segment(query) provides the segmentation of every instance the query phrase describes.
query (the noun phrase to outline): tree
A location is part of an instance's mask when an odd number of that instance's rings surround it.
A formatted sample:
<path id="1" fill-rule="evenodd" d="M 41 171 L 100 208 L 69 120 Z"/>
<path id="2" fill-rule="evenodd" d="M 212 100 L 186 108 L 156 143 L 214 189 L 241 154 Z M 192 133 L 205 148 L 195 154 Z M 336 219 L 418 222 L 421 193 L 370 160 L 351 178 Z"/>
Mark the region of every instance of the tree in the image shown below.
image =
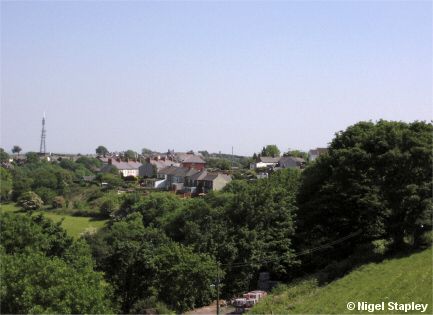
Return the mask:
<path id="1" fill-rule="evenodd" d="M 217 163 L 217 167 L 222 170 L 230 170 L 231 168 L 231 163 L 229 161 L 225 160 L 221 160 Z"/>
<path id="2" fill-rule="evenodd" d="M 132 150 L 128 150 L 124 153 L 124 157 L 125 159 L 128 158 L 131 160 L 134 160 L 132 159 L 136 158 L 136 153 Z"/>
<path id="3" fill-rule="evenodd" d="M 1 186 L 1 200 L 2 202 L 10 200 L 12 196 L 11 193 L 12 193 L 13 179 L 11 172 L 7 169 L 2 167 L 0 167 L 1 177 L 1 182 L 0 180 Z"/>
<path id="4" fill-rule="evenodd" d="M 270 157 L 274 156 L 279 157 L 281 152 L 280 151 L 276 145 L 268 145 L 265 147 L 263 147 L 261 154 L 261 156 Z"/>
<path id="5" fill-rule="evenodd" d="M 348 241 L 343 249 L 334 251 L 333 260 L 349 256 L 354 244 L 365 243 L 384 238 L 394 241 L 394 246 L 400 247 L 404 242 L 404 237 L 413 235 L 421 224 L 431 224 L 432 212 L 432 125 L 424 122 L 405 123 L 380 120 L 376 123 L 370 122 L 360 122 L 338 133 L 331 143 L 327 154 L 322 155 L 306 168 L 302 175 L 302 183 L 299 196 L 298 230 L 305 232 L 297 234 L 301 243 L 319 245 L 360 230 L 362 234 Z"/>
<path id="6" fill-rule="evenodd" d="M 10 158 L 9 154 L 5 152 L 3 148 L 0 148 L 0 163 L 8 163 Z"/>
<path id="7" fill-rule="evenodd" d="M 153 151 L 149 149 L 145 148 L 143 148 L 142 151 L 142 155 L 152 155 Z"/>
<path id="8" fill-rule="evenodd" d="M 31 191 L 28 191 L 20 196 L 17 201 L 18 205 L 20 205 L 23 209 L 28 211 L 31 210 L 37 210 L 42 207 L 43 203 L 42 199 L 35 193 Z"/>
<path id="9" fill-rule="evenodd" d="M 33 152 L 27 152 L 26 155 L 26 162 L 29 163 L 38 163 L 40 160 L 39 155 L 37 153 Z"/>
<path id="10" fill-rule="evenodd" d="M 99 146 L 96 150 L 96 153 L 99 154 L 103 155 L 107 153 L 108 153 L 108 152 L 107 148 L 103 146 Z"/>
<path id="11" fill-rule="evenodd" d="M 20 147 L 16 145 L 14 147 L 13 145 L 12 152 L 14 153 L 18 153 L 19 156 L 19 152 L 23 151 L 22 150 L 21 147 Z"/>

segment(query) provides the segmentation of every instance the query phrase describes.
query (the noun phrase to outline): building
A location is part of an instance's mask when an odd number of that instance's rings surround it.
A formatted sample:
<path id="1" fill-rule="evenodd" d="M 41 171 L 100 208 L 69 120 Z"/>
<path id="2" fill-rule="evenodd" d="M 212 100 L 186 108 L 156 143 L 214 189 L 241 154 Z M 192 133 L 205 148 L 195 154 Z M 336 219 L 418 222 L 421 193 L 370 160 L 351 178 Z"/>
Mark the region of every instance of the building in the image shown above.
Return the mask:
<path id="1" fill-rule="evenodd" d="M 124 177 L 131 176 L 139 176 L 139 168 L 144 164 L 142 164 L 135 159 L 131 162 L 127 157 L 125 161 L 123 161 L 119 158 L 118 157 L 115 161 L 111 158 L 108 159 L 108 164 L 101 168 L 100 172 L 107 174 L 109 169 L 112 167 L 116 167 L 119 171 Z"/>
<path id="2" fill-rule="evenodd" d="M 317 149 L 313 149 L 309 150 L 308 155 L 308 160 L 309 162 L 313 161 L 321 154 L 328 152 L 328 148 L 315 148 Z"/>
<path id="3" fill-rule="evenodd" d="M 206 164 L 206 163 L 200 156 L 196 155 L 192 155 L 186 154 L 188 155 L 181 155 L 180 157 L 181 163 L 181 167 L 184 168 L 189 168 L 187 167 L 193 168 L 197 170 L 201 170 L 205 168 Z"/>

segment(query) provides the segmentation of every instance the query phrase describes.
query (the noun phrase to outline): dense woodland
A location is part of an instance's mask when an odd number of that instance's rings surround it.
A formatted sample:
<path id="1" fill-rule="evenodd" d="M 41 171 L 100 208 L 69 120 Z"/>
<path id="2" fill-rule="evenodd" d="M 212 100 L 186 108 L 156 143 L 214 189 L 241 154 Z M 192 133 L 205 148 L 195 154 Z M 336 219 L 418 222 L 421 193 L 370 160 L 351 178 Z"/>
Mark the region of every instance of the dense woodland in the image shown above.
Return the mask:
<path id="1" fill-rule="evenodd" d="M 1 266 L 2 270 L 1 299 L 2 313 L 142 313 L 149 308 L 161 313 L 178 313 L 209 304 L 215 297 L 216 265 L 221 264 L 221 297 L 231 297 L 256 288 L 259 271 L 269 271 L 272 279 L 288 282 L 307 273 L 320 271 L 324 283 L 343 275 L 357 264 L 379 259 L 407 247 L 418 247 L 427 231 L 431 231 L 432 213 L 432 124 L 423 122 L 408 123 L 381 121 L 358 123 L 336 134 L 329 146 L 329 151 L 302 170 L 288 168 L 275 172 L 267 179 L 252 179 L 233 180 L 222 191 L 208 193 L 204 198 L 181 199 L 167 192 L 157 192 L 145 195 L 140 191 L 118 195 L 113 192 L 120 185 L 131 185 L 115 174 L 98 175 L 95 184 L 79 183 L 78 179 L 100 166 L 97 160 L 84 157 L 76 162 L 64 160 L 58 165 L 37 161 L 12 169 L 1 168 L 2 184 L 2 202 L 15 202 L 23 208 L 23 213 L 1 213 Z M 32 212 L 41 208 L 45 211 L 57 211 L 69 214 L 103 216 L 110 219 L 109 227 L 97 231 L 87 230 L 78 240 L 68 237 L 60 225 Z M 109 182 L 109 187 L 101 188 L 98 183 Z M 348 235 L 353 235 L 343 242 L 337 242 Z"/>

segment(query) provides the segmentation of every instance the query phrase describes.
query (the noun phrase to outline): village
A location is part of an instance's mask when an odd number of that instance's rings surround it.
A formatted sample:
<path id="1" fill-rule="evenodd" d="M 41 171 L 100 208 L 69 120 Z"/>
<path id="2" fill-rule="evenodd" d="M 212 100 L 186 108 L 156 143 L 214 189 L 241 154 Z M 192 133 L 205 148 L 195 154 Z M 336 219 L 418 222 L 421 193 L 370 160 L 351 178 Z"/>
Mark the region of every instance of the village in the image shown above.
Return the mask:
<path id="1" fill-rule="evenodd" d="M 210 159 L 217 159 L 222 153 L 212 153 L 205 157 L 202 153 L 188 152 L 177 152 L 170 150 L 164 153 L 154 152 L 150 154 L 141 154 L 128 150 L 131 152 L 107 152 L 102 154 L 72 155 L 65 155 L 41 152 L 37 153 L 40 160 L 55 164 L 65 160 L 77 161 L 83 156 L 97 159 L 105 165 L 101 168 L 93 168 L 94 176 L 82 176 L 79 180 L 92 182 L 98 173 L 109 174 L 119 174 L 124 180 L 137 178 L 139 187 L 150 189 L 164 189 L 176 194 L 180 194 L 182 198 L 194 196 L 204 196 L 207 192 L 220 190 L 235 177 L 232 173 L 243 168 L 230 165 L 230 160 L 219 159 L 227 162 L 229 166 L 224 169 L 216 167 L 208 167 L 206 161 Z M 303 170 L 308 163 L 315 160 L 321 154 L 327 152 L 327 148 L 317 148 L 309 150 L 307 160 L 301 157 L 295 157 L 289 152 L 277 157 L 275 153 L 271 156 L 262 156 L 260 152 L 255 158 L 247 158 L 250 162 L 248 166 L 250 171 L 247 176 L 251 179 L 266 178 L 275 171 L 286 168 L 295 168 Z M 2 167 L 9 168 L 19 165 L 24 165 L 27 161 L 26 155 L 18 155 L 2 162 Z M 126 191 L 119 190 L 119 194 Z M 107 183 L 101 183 L 102 187 Z"/>

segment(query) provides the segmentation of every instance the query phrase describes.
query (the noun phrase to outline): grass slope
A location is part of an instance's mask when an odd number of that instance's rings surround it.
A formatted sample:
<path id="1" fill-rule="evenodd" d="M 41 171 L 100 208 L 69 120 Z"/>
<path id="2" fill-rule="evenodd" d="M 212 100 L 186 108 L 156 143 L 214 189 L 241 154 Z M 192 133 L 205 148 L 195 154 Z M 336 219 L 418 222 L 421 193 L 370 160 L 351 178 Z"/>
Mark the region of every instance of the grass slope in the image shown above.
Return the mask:
<path id="1" fill-rule="evenodd" d="M 90 217 L 83 217 L 73 216 L 62 214 L 58 214 L 47 212 L 42 212 L 44 216 L 51 219 L 55 222 L 60 222 L 64 217 L 61 227 L 65 229 L 68 235 L 76 238 L 88 228 L 91 227 L 98 229 L 100 229 L 106 226 L 109 220 L 103 220 L 97 219 Z M 8 212 L 13 212 L 21 210 L 13 204 L 1 204 L 1 211 Z M 34 213 L 40 213 L 39 211 Z"/>
<path id="2" fill-rule="evenodd" d="M 407 257 L 388 260 L 381 263 L 364 265 L 348 275 L 325 286 L 319 287 L 316 279 L 312 278 L 287 286 L 282 286 L 262 300 L 248 314 L 370 314 L 369 310 L 358 310 L 358 302 L 366 302 L 370 304 L 376 304 L 384 302 L 384 310 L 375 310 L 373 314 L 405 314 L 403 310 L 390 309 L 388 303 L 395 302 L 399 304 L 414 303 L 428 304 L 427 310 L 423 313 L 418 310 L 406 312 L 409 314 L 432 314 L 433 299 L 432 294 L 432 249 L 430 248 L 422 252 L 413 254 Z M 347 306 L 348 302 L 354 302 L 356 306 L 355 310 L 348 310 Z"/>

